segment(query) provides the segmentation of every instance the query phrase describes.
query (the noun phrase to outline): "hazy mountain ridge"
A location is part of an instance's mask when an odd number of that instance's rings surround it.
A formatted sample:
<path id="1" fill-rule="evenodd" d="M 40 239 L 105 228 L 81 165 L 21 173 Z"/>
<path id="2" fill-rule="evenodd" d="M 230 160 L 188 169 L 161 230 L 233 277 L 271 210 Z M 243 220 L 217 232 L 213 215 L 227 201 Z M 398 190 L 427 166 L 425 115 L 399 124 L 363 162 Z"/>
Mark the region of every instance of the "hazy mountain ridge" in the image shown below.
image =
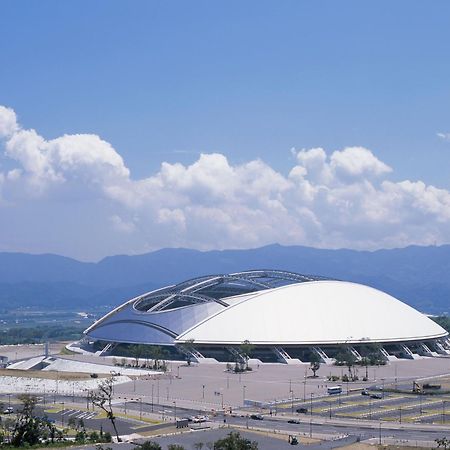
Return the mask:
<path id="1" fill-rule="evenodd" d="M 212 251 L 204 252 L 186 249 L 164 249 L 142 255 L 130 256 L 121 255 L 108 257 L 96 263 L 83 263 L 70 258 L 54 255 L 34 255 L 15 253 L 0 253 L 0 306 L 24 305 L 49 306 L 67 306 L 68 302 L 81 307 L 85 305 L 115 304 L 151 289 L 205 274 L 226 273 L 252 269 L 279 269 L 364 283 L 383 290 L 424 311 L 432 313 L 441 313 L 450 310 L 450 245 L 435 247 L 424 247 L 412 246 L 400 249 L 382 250 L 371 252 L 342 249 L 338 250 L 327 250 L 296 246 L 272 245 L 255 249 Z"/>

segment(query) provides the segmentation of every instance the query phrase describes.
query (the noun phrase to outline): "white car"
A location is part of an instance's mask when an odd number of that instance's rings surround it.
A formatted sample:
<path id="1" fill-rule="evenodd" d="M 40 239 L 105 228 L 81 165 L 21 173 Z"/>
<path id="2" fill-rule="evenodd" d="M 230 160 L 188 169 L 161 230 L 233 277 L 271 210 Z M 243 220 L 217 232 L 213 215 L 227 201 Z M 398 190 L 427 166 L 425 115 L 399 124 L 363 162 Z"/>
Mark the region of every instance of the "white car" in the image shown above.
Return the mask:
<path id="1" fill-rule="evenodd" d="M 8 408 L 4 409 L 3 414 L 10 414 L 14 413 L 14 411 L 13 407 L 6 407 Z"/>

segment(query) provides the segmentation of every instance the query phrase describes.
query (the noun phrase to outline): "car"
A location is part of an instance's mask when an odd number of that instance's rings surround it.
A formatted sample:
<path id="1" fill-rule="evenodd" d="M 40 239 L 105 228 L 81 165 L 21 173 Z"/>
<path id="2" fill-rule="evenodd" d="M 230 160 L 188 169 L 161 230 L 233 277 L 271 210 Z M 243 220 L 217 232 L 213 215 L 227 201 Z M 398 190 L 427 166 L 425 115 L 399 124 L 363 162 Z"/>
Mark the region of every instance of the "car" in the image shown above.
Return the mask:
<path id="1" fill-rule="evenodd" d="M 251 416 L 250 414 L 250 419 L 257 420 L 262 420 L 265 418 L 260 414 L 252 414 Z"/>
<path id="2" fill-rule="evenodd" d="M 369 396 L 370 394 L 371 393 L 367 390 L 363 390 L 361 393 L 361 395 L 365 396 Z"/>
<path id="3" fill-rule="evenodd" d="M 301 408 L 297 408 L 296 411 L 298 413 L 306 414 L 308 411 L 308 409 L 304 407 L 299 407 Z"/>
<path id="4" fill-rule="evenodd" d="M 3 410 L 3 414 L 13 414 L 14 412 L 14 411 L 13 407 L 8 407 Z"/>
<path id="5" fill-rule="evenodd" d="M 383 398 L 381 394 L 380 394 L 372 393 L 374 394 L 370 394 L 370 398 L 375 399 L 381 399 Z"/>
<path id="6" fill-rule="evenodd" d="M 300 424 L 300 421 L 296 419 L 290 419 L 289 421 L 288 419 L 288 423 L 293 424 Z"/>

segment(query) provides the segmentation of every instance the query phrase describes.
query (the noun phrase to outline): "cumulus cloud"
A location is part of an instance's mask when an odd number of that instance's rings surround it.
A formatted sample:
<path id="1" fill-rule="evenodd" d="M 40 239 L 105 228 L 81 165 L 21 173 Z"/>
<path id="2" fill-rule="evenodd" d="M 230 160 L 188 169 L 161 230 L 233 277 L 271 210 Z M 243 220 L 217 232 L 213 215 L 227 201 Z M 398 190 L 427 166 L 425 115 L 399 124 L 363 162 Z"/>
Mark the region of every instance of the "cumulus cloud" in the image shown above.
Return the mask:
<path id="1" fill-rule="evenodd" d="M 295 163 L 287 174 L 280 173 L 261 160 L 252 160 L 242 164 L 232 164 L 225 155 L 218 153 L 202 154 L 190 165 L 163 162 L 158 172 L 138 180 L 133 179 L 120 154 L 107 142 L 92 134 L 65 135 L 49 141 L 33 130 L 21 128 L 13 110 L 0 106 L 0 133 L 6 158 L 17 166 L 0 173 L 0 208 L 7 204 L 9 215 L 20 210 L 20 217 L 31 217 L 39 202 L 59 220 L 52 233 L 58 234 L 60 228 L 66 226 L 74 233 L 83 233 L 90 256 L 100 256 L 117 252 L 140 252 L 167 246 L 182 246 L 199 249 L 253 247 L 275 242 L 326 247 L 374 248 L 450 242 L 450 192 L 418 181 L 392 181 L 393 169 L 364 147 L 349 147 L 329 152 L 322 148 L 294 150 Z M 61 239 L 59 253 L 70 253 Z M 76 217 L 77 227 L 71 211 L 76 207 L 81 211 Z M 101 238 L 86 234 L 86 230 L 94 230 Z M 28 233 L 33 234 L 33 223 L 31 219 Z M 34 207 L 27 204 L 30 198 Z M 42 251 L 47 251 L 44 241 Z"/>

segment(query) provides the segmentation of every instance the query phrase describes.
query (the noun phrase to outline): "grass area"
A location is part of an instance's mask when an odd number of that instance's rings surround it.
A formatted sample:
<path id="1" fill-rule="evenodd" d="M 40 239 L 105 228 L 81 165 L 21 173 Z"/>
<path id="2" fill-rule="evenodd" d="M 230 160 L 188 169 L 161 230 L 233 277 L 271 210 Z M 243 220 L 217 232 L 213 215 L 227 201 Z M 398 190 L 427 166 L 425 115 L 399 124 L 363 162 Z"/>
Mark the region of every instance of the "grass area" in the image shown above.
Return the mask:
<path id="1" fill-rule="evenodd" d="M 0 376 L 18 377 L 25 378 L 35 378 L 55 380 L 82 380 L 91 379 L 90 374 L 86 373 L 76 372 L 48 371 L 32 370 L 4 369 L 0 369 Z M 98 374 L 98 378 L 107 377 L 107 375 Z"/>
<path id="2" fill-rule="evenodd" d="M 76 355 L 77 353 L 68 349 L 64 346 L 64 348 L 63 346 L 59 353 L 61 355 Z"/>

